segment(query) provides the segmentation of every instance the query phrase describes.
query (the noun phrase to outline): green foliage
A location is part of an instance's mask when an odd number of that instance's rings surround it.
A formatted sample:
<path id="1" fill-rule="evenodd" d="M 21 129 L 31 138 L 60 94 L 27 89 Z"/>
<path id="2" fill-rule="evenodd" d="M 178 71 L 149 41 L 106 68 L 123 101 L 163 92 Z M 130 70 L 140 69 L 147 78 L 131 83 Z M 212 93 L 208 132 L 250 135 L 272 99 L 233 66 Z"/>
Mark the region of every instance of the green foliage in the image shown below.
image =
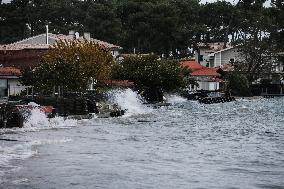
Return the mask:
<path id="1" fill-rule="evenodd" d="M 39 66 L 33 69 L 25 69 L 21 78 L 21 83 L 25 85 L 30 85 L 34 86 L 36 92 L 40 92 L 44 94 L 51 94 L 54 88 L 60 86 L 60 87 L 68 90 L 73 91 L 79 90 L 80 91 L 86 87 L 86 83 L 85 78 L 80 77 L 80 72 L 79 67 L 74 64 L 67 63 L 59 59 L 52 63 L 53 64 L 47 63 L 43 63 Z"/>
<path id="2" fill-rule="evenodd" d="M 164 60 L 160 60 L 154 55 L 149 55 L 145 56 L 136 56 L 126 57 L 120 64 L 116 65 L 113 71 L 113 75 L 114 79 L 130 80 L 134 82 L 139 90 L 142 91 L 156 90 L 169 91 L 177 90 L 186 86 L 186 81 L 184 78 L 188 72 L 186 68 L 182 67 L 178 62 L 174 61 Z"/>
<path id="3" fill-rule="evenodd" d="M 276 58 L 277 54 L 277 51 L 275 50 L 275 46 L 271 45 L 269 39 L 261 39 L 253 37 L 251 37 L 244 40 L 239 48 L 239 52 L 242 58 L 242 59 L 235 62 L 234 61 L 235 71 L 241 72 L 247 79 L 250 84 L 256 80 L 266 75 L 270 74 L 275 66 L 277 66 L 277 62 L 273 63 L 271 61 Z"/>
<path id="4" fill-rule="evenodd" d="M 147 0 L 87 0 L 83 1 L 79 0 L 51 0 L 47 1 L 33 0 L 13 0 L 8 4 L 0 4 L 0 43 L 8 43 L 41 33 L 45 30 L 44 24 L 49 24 L 50 32 L 57 33 L 67 34 L 69 29 L 74 29 L 78 31 L 90 31 L 93 37 L 123 46 L 126 53 L 133 52 L 135 47 L 136 52 L 143 53 L 153 52 L 157 54 L 163 54 L 167 55 L 171 52 L 176 56 L 178 55 L 177 51 L 183 52 L 183 54 L 188 55 L 187 48 L 192 47 L 197 48 L 198 42 L 228 42 L 229 34 L 232 38 L 232 41 L 236 43 L 253 31 L 258 31 L 270 33 L 271 44 L 276 44 L 279 51 L 283 51 L 284 17 L 283 0 L 272 0 L 272 7 L 263 7 L 264 0 L 257 0 L 253 1 L 241 0 L 235 5 L 225 1 L 218 1 L 213 3 L 201 4 L 199 0 L 159 0 L 155 1 Z"/>
<path id="5" fill-rule="evenodd" d="M 107 50 L 103 49 L 97 44 L 92 42 L 82 41 L 60 41 L 54 45 L 44 57 L 42 62 L 39 66 L 32 69 L 28 69 L 24 71 L 22 76 L 21 81 L 24 85 L 30 85 L 34 86 L 37 91 L 45 93 L 49 93 L 53 91 L 54 87 L 59 87 L 67 91 L 86 91 L 91 78 L 95 81 L 102 80 L 107 80 L 110 76 L 112 67 L 114 63 L 112 55 Z"/>
<path id="6" fill-rule="evenodd" d="M 232 95 L 237 96 L 251 96 L 250 86 L 248 81 L 246 77 L 245 76 L 240 74 L 241 73 L 233 72 L 229 74 L 227 74 L 225 80 L 226 78 L 227 82 L 226 90 L 231 92 Z"/>

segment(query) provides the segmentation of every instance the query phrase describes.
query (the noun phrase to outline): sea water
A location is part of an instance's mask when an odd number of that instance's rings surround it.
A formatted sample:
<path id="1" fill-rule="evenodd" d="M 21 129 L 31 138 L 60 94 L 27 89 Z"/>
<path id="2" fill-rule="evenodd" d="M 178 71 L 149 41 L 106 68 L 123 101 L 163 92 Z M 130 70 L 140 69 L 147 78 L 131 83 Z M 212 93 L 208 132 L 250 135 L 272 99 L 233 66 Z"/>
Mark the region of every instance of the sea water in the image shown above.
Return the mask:
<path id="1" fill-rule="evenodd" d="M 0 130 L 0 138 L 13 139 L 18 141 L 0 141 L 0 188 L 38 188 L 42 189 L 57 188 L 175 188 L 284 188 L 284 98 L 244 100 L 238 100 L 234 102 L 208 105 L 200 104 L 195 101 L 188 101 L 176 95 L 167 95 L 167 100 L 172 106 L 154 109 L 144 104 L 136 93 L 129 89 L 117 92 L 112 97 L 113 101 L 128 111 L 127 115 L 119 118 L 80 120 L 66 120 L 62 118 L 48 119 L 39 111 L 33 112 L 23 128 Z"/>

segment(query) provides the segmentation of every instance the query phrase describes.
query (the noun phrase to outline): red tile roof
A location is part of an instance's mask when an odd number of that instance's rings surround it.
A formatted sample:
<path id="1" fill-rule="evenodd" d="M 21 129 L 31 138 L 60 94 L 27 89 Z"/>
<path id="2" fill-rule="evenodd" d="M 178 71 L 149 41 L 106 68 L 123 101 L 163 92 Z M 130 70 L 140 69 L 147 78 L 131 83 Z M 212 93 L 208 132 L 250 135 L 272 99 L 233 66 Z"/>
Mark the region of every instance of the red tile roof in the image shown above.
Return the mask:
<path id="1" fill-rule="evenodd" d="M 213 68 L 209 68 L 202 65 L 198 63 L 194 60 L 189 60 L 187 61 L 183 61 L 180 63 L 184 66 L 186 66 L 193 72 L 189 75 L 194 76 L 219 76 L 221 75 L 216 72 L 217 70 Z"/>
<path id="2" fill-rule="evenodd" d="M 221 75 L 217 73 L 216 70 L 217 69 L 209 68 L 203 68 L 199 70 L 197 70 L 191 73 L 191 76 L 219 76 Z"/>
<path id="3" fill-rule="evenodd" d="M 12 67 L 0 67 L 0 76 L 20 76 L 21 74 L 21 73 L 20 69 L 19 69 Z"/>
<path id="4" fill-rule="evenodd" d="M 203 66 L 195 61 L 196 60 L 189 60 L 187 61 L 183 61 L 180 63 L 184 66 L 186 66 L 192 71 L 200 70 L 201 69 L 205 68 L 207 67 Z"/>

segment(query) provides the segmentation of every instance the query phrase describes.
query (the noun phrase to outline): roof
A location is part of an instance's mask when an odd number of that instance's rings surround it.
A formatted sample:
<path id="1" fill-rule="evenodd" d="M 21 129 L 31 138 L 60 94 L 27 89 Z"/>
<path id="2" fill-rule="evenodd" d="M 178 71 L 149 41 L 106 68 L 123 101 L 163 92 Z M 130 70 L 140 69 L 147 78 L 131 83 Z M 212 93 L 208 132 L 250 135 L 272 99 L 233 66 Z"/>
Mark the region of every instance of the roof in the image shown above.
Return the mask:
<path id="1" fill-rule="evenodd" d="M 0 50 L 16 50 L 31 49 L 47 49 L 51 46 L 47 44 L 9 44 L 7 45 L 0 45 Z"/>
<path id="2" fill-rule="evenodd" d="M 20 76 L 21 74 L 21 73 L 20 69 L 19 69 L 12 67 L 0 67 L 0 76 Z"/>
<path id="3" fill-rule="evenodd" d="M 203 48 L 209 49 L 211 50 L 218 51 L 224 49 L 224 42 L 217 42 L 213 43 L 199 43 L 197 44 L 200 49 Z M 230 44 L 227 44 L 228 47 L 230 47 Z"/>
<path id="4" fill-rule="evenodd" d="M 196 60 L 186 60 L 188 61 L 183 61 L 180 63 L 184 66 L 186 66 L 192 71 L 200 70 L 201 69 L 205 68 L 207 67 L 203 66 L 195 61 Z"/>
<path id="5" fill-rule="evenodd" d="M 237 46 L 233 46 L 220 50 L 210 54 L 207 56 L 211 57 L 215 56 L 215 54 L 226 51 L 233 49 L 239 46 L 240 45 L 235 45 Z"/>
<path id="6" fill-rule="evenodd" d="M 182 61 L 181 64 L 184 66 L 186 66 L 193 72 L 189 74 L 192 76 L 220 76 L 220 74 L 218 74 L 216 69 L 212 68 L 210 68 L 203 66 L 195 61 L 196 60 L 190 60 L 186 61 Z"/>
<path id="7" fill-rule="evenodd" d="M 33 49 L 48 49 L 55 41 L 64 40 L 65 40 L 69 41 L 74 39 L 72 36 L 68 35 L 59 34 L 55 34 L 49 33 L 48 36 L 49 42 L 50 40 L 51 44 L 46 44 L 45 42 L 38 40 L 38 42 L 33 42 L 33 40 L 36 41 L 36 39 L 44 39 L 46 38 L 46 34 L 42 34 L 27 38 L 17 42 L 5 45 L 0 45 L 0 50 L 14 50 Z M 90 37 L 90 41 L 91 41 L 98 44 L 104 48 L 111 49 L 122 49 L 122 47 L 106 42 L 97 39 L 91 38 Z M 86 40 L 82 36 L 77 39 L 78 40 Z"/>
<path id="8" fill-rule="evenodd" d="M 134 86 L 134 82 L 127 80 L 107 80 L 109 81 L 104 81 L 104 83 L 111 86 L 124 87 L 132 87 Z"/>
<path id="9" fill-rule="evenodd" d="M 221 75 L 216 72 L 218 70 L 211 68 L 203 68 L 199 70 L 197 70 L 191 73 L 191 76 L 219 76 Z"/>

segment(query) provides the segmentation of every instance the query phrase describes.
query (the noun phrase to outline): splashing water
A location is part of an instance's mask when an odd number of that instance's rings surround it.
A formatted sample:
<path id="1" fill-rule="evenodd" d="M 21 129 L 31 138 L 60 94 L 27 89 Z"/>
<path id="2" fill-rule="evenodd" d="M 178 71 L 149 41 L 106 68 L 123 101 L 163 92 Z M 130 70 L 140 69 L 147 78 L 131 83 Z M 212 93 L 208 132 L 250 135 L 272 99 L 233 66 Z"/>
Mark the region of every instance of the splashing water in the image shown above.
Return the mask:
<path id="1" fill-rule="evenodd" d="M 166 99 L 168 100 L 165 100 L 169 103 L 174 104 L 182 103 L 187 101 L 188 100 L 180 96 L 174 94 L 172 95 L 166 95 Z"/>
<path id="2" fill-rule="evenodd" d="M 152 109 L 143 104 L 143 101 L 140 95 L 137 94 L 137 93 L 130 89 L 125 89 L 127 90 L 113 90 L 109 92 L 111 100 L 110 98 L 110 100 L 111 102 L 117 104 L 122 109 L 126 109 L 127 111 L 126 115 L 144 114 L 149 113 L 153 110 Z"/>
<path id="3" fill-rule="evenodd" d="M 77 120 L 69 119 L 65 119 L 62 117 L 57 117 L 50 119 L 46 117 L 45 113 L 44 113 L 37 108 L 35 108 L 30 111 L 30 115 L 26 118 L 26 120 L 24 124 L 24 128 L 27 129 L 27 128 L 31 129 L 35 129 L 53 127 L 67 127 L 76 126 L 77 124 Z"/>

